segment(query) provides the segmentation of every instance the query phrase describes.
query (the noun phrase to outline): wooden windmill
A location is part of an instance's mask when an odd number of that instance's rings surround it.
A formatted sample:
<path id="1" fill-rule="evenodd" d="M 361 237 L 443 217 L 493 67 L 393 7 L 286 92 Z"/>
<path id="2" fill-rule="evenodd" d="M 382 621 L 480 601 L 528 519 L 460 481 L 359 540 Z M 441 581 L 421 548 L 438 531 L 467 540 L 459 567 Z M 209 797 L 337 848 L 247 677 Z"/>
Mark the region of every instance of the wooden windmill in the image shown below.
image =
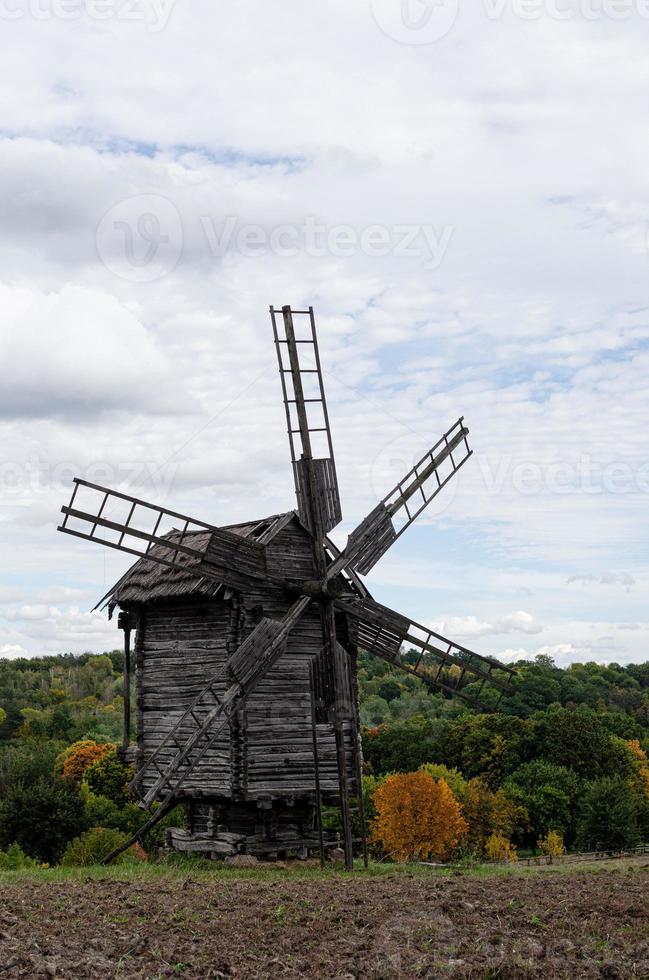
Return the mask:
<path id="1" fill-rule="evenodd" d="M 513 670 L 492 659 L 480 656 L 374 601 L 359 576 L 365 575 L 470 457 L 466 428 L 461 417 L 350 535 L 341 553 L 326 536 L 341 520 L 341 507 L 313 312 L 271 308 L 297 497 L 297 510 L 241 525 L 218 527 L 77 478 L 60 530 L 138 556 L 138 560 L 101 601 L 118 608 L 127 639 L 135 628 L 136 731 L 137 737 L 135 789 L 145 807 L 161 802 L 145 828 L 181 801 L 185 807 L 185 827 L 169 831 L 171 843 L 180 850 L 212 854 L 306 852 L 336 843 L 322 828 L 322 805 L 340 806 L 347 868 L 352 867 L 352 811 L 359 810 L 362 840 L 365 836 L 360 787 L 361 760 L 355 666 L 359 647 L 423 680 L 432 690 L 477 702 L 485 684 L 505 693 Z M 128 742 L 129 723 L 127 703 L 124 740 Z M 129 690 L 130 659 L 127 655 L 126 686 Z"/>

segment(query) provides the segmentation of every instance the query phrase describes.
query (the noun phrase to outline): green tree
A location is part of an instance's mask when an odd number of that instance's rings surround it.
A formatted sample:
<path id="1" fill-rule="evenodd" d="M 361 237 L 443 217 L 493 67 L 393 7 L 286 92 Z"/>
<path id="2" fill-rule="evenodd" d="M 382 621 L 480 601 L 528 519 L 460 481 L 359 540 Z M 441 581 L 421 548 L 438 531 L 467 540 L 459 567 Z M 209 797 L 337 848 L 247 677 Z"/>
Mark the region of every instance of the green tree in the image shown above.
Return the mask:
<path id="1" fill-rule="evenodd" d="M 608 777 L 596 781 L 587 786 L 582 801 L 577 840 L 579 848 L 583 850 L 598 850 L 615 851 L 635 847 L 640 841 L 639 819 L 640 813 L 640 800 L 625 779 Z"/>
<path id="2" fill-rule="evenodd" d="M 512 694 L 503 699 L 501 706 L 503 711 L 522 717 L 528 717 L 536 711 L 541 710 L 554 703 L 560 702 L 562 697 L 561 679 L 562 671 L 556 667 L 551 658 L 538 655 L 533 663 L 524 663 L 519 666 L 516 674 L 512 681 Z"/>
<path id="3" fill-rule="evenodd" d="M 377 690 L 378 696 L 388 702 L 390 702 L 400 697 L 402 693 L 402 687 L 396 679 L 392 677 L 387 677 L 379 683 Z"/>
<path id="4" fill-rule="evenodd" d="M 531 825 L 529 837 L 533 843 L 541 837 L 545 837 L 550 830 L 559 831 L 569 843 L 574 839 L 575 825 L 582 787 L 581 779 L 571 770 L 540 759 L 522 765 L 510 776 L 505 785 L 509 793 L 526 809 Z"/>
<path id="5" fill-rule="evenodd" d="M 598 713 L 584 704 L 574 709 L 559 708 L 544 712 L 534 718 L 534 731 L 537 755 L 552 763 L 570 768 L 584 779 L 593 780 L 607 776 L 631 775 L 631 769 L 627 753 L 612 738 Z"/>
<path id="6" fill-rule="evenodd" d="M 134 776 L 133 767 L 124 764 L 119 760 L 115 747 L 108 753 L 88 767 L 84 774 L 84 780 L 93 793 L 113 801 L 117 806 L 122 807 L 132 800 L 132 793 L 127 786 Z"/>
<path id="7" fill-rule="evenodd" d="M 445 765 L 440 763 L 427 763 L 419 767 L 421 771 L 425 772 L 436 780 L 444 779 L 456 798 L 460 801 L 463 799 L 467 785 L 467 781 L 462 774 L 456 769 L 451 769 Z"/>
<path id="8" fill-rule="evenodd" d="M 375 775 L 379 775 L 394 772 L 411 772 L 416 770 L 423 764 L 437 757 L 439 750 L 439 738 L 444 725 L 441 720 L 417 716 L 405 721 L 399 721 L 378 730 L 367 729 L 363 730 L 363 747 L 364 759 Z"/>
<path id="9" fill-rule="evenodd" d="M 50 778 L 41 778 L 28 785 L 19 782 L 9 788 L 0 802 L 0 848 L 17 842 L 29 856 L 51 864 L 58 860 L 69 841 L 87 827 L 83 805 L 77 790 L 61 781 Z"/>
<path id="10" fill-rule="evenodd" d="M 533 734 L 532 722 L 512 716 L 503 715 L 465 714 L 446 725 L 438 759 L 451 767 L 457 768 L 468 778 L 480 777 L 492 789 L 496 789 L 522 762 L 527 761 L 533 752 L 532 738 Z"/>
<path id="11" fill-rule="evenodd" d="M 370 695 L 361 703 L 361 724 L 371 727 L 377 726 L 390 721 L 390 708 L 387 702 L 382 698 L 377 695 Z"/>

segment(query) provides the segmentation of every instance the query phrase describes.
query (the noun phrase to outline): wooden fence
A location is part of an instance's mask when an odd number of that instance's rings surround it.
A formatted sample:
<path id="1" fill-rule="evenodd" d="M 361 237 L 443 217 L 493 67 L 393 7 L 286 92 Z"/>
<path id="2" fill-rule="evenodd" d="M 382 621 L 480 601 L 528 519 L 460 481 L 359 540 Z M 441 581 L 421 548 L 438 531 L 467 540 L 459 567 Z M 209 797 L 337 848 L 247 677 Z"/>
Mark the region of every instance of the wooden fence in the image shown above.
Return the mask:
<path id="1" fill-rule="evenodd" d="M 542 854 L 519 859 L 516 863 L 520 866 L 536 866 L 552 864 L 561 864 L 580 863 L 584 862 L 621 859 L 649 853 L 649 844 L 648 843 L 623 851 L 599 851 L 576 853 L 568 853 L 561 856 L 554 856 Z M 500 864 L 505 862 L 491 862 Z"/>

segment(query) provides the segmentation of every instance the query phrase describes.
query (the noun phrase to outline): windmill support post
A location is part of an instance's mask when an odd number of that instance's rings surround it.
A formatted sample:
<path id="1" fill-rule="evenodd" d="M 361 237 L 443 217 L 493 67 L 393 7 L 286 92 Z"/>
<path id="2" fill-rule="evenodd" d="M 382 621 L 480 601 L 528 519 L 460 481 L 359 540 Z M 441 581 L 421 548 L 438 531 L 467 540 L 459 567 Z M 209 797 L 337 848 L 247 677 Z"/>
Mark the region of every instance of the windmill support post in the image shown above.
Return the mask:
<path id="1" fill-rule="evenodd" d="M 129 612 L 121 611 L 118 618 L 118 628 L 124 632 L 124 668 L 123 715 L 123 733 L 122 750 L 126 751 L 130 744 L 131 718 L 131 632 L 134 627 L 133 618 Z"/>
<path id="2" fill-rule="evenodd" d="M 312 740 L 314 763 L 314 782 L 316 809 L 316 819 L 318 835 L 320 865 L 324 868 L 325 858 L 322 813 L 322 796 L 321 789 L 317 726 L 315 696 L 316 687 L 315 680 L 315 665 L 313 659 L 309 666 L 311 697 L 311 718 Z"/>
<path id="3" fill-rule="evenodd" d="M 351 814 L 346 760 L 344 719 L 347 714 L 346 707 L 347 696 L 346 673 L 346 664 L 342 650 L 334 641 L 333 648 L 327 652 L 333 662 L 334 698 L 333 722 L 336 744 L 341 816 L 342 820 L 345 858 L 346 870 L 353 871 L 353 844 Z M 328 601 L 323 610 L 323 617 L 330 617 L 330 621 L 334 621 L 334 608 L 333 601 Z"/>

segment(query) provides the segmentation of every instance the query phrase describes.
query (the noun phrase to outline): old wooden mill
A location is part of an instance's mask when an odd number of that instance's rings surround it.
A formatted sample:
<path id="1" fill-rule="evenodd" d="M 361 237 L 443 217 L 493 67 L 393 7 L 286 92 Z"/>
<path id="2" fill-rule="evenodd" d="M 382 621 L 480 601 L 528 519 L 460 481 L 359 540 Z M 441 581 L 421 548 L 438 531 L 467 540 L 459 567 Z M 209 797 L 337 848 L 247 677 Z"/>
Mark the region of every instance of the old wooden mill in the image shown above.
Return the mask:
<path id="1" fill-rule="evenodd" d="M 184 804 L 186 826 L 169 830 L 167 839 L 178 850 L 217 856 L 241 853 L 263 856 L 319 850 L 321 860 L 338 839 L 323 829 L 322 806 L 340 807 L 346 867 L 352 869 L 354 849 L 353 826 L 360 827 L 361 851 L 368 860 L 361 788 L 361 756 L 356 671 L 357 652 L 360 648 L 419 678 L 434 690 L 478 703 L 484 685 L 491 685 L 503 696 L 513 671 L 495 660 L 478 655 L 374 601 L 361 580 L 471 456 L 467 430 L 461 417 L 349 536 L 341 553 L 327 535 L 341 520 L 341 506 L 313 310 L 302 311 L 271 308 L 297 499 L 297 510 L 235 526 L 218 527 L 77 478 L 60 530 L 138 556 L 138 560 L 100 602 L 119 608 L 126 649 L 125 692 L 130 692 L 130 636 L 134 630 L 137 750 L 129 749 L 130 697 L 125 697 L 125 751 L 137 768 L 132 787 L 146 809 L 159 802 L 140 834 L 180 802 Z"/>

